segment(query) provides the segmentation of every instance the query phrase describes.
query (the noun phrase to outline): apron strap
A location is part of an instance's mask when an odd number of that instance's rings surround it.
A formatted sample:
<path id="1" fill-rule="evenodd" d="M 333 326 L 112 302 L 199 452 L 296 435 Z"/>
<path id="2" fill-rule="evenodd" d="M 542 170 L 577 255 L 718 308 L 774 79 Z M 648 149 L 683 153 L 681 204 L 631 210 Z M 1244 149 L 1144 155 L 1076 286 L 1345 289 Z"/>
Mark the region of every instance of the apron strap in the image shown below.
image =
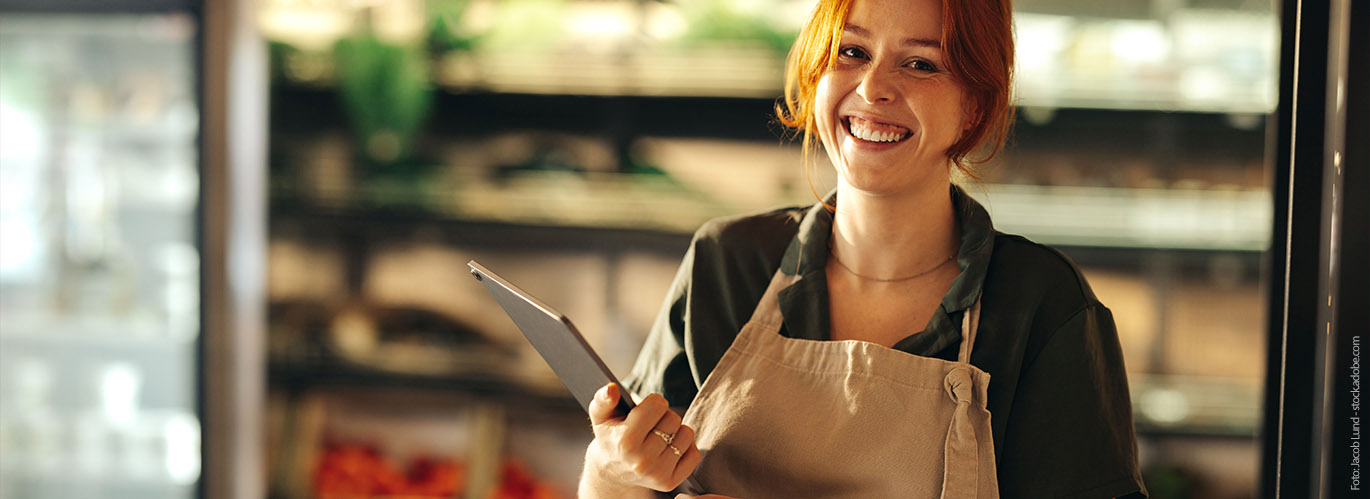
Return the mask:
<path id="1" fill-rule="evenodd" d="M 978 296 L 972 306 L 963 313 L 962 330 L 962 341 L 959 350 L 958 359 L 958 363 L 968 364 L 971 350 L 972 350 L 978 327 L 981 305 L 982 304 Z"/>
<path id="2" fill-rule="evenodd" d="M 801 279 L 799 275 L 789 275 L 778 269 L 774 274 L 765 292 L 754 310 L 749 322 L 764 326 L 777 332 L 784 321 L 779 307 L 778 295 L 780 291 Z"/>
<path id="3" fill-rule="evenodd" d="M 944 387 L 956 406 L 948 430 L 944 448 L 944 474 L 942 499 L 972 499 L 978 497 L 978 467 L 981 461 L 978 450 L 978 438 L 989 438 L 988 435 L 976 435 L 975 425 L 969 414 L 976 392 L 969 360 L 978 329 L 982 301 L 977 297 L 974 303 L 963 313 L 962 330 L 962 339 L 957 362 L 962 365 L 953 368 L 944 379 Z"/>

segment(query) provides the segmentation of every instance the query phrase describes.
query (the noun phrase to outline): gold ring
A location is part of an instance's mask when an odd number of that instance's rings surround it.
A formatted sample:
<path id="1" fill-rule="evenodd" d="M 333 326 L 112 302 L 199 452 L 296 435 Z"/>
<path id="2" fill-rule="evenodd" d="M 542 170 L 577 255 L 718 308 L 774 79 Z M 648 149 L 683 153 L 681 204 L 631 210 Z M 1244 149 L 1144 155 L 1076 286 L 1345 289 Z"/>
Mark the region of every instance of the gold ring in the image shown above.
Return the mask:
<path id="1" fill-rule="evenodd" d="M 668 443 L 667 446 L 676 456 L 680 456 L 682 453 L 677 447 L 673 445 Z"/>
<path id="2" fill-rule="evenodd" d="M 662 431 L 653 428 L 652 432 L 663 440 L 669 447 L 672 442 L 674 438 L 674 434 L 668 434 Z M 678 449 L 675 453 L 679 454 Z"/>

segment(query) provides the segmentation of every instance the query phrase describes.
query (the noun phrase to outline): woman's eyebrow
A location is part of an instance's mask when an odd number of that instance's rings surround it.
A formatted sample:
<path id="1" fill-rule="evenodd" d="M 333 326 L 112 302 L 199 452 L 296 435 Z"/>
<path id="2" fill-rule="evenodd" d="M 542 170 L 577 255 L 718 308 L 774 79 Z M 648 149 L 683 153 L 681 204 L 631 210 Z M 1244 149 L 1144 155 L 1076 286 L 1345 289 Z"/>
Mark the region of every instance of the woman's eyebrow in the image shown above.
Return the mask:
<path id="1" fill-rule="evenodd" d="M 909 37 L 901 41 L 901 44 L 905 46 L 922 46 L 940 49 L 940 40 L 934 39 Z M 844 27 L 843 32 L 864 37 L 870 37 L 870 31 L 858 25 L 848 23 Z"/>

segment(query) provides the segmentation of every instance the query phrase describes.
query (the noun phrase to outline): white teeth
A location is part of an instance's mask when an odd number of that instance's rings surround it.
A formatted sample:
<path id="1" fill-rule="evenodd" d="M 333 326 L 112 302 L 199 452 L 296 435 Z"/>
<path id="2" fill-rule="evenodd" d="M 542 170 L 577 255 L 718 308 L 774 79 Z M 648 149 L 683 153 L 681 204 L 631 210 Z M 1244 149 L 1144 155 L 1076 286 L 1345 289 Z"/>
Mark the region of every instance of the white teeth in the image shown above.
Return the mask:
<path id="1" fill-rule="evenodd" d="M 906 133 L 883 132 L 872 130 L 868 127 L 852 123 L 849 127 L 851 134 L 856 137 L 866 141 L 877 142 L 895 142 L 904 138 Z"/>

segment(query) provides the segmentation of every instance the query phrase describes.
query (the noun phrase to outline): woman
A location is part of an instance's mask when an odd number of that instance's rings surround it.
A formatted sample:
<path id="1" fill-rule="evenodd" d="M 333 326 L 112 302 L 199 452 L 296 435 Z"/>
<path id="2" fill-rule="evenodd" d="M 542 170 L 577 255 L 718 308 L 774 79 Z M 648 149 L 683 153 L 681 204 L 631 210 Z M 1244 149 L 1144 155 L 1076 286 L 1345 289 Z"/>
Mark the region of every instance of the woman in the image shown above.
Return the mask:
<path id="1" fill-rule="evenodd" d="M 1010 7 L 1005 0 L 822 0 L 789 55 L 783 122 L 804 131 L 806 153 L 816 135 L 839 172 L 836 193 L 818 205 L 710 222 L 698 231 L 628 384 L 645 399 L 625 418 L 611 414 L 620 387 L 606 386 L 590 409 L 595 438 L 587 452 L 580 497 L 645 497 L 686 484 L 686 490 L 750 499 L 769 497 L 1144 497 L 1122 356 L 1111 314 L 1095 297 L 1078 269 L 1060 253 L 1022 238 L 995 232 L 984 209 L 950 182 L 954 169 L 970 175 L 969 165 L 994 154 L 1003 142 L 1011 114 L 1008 96 L 1013 56 Z"/>

